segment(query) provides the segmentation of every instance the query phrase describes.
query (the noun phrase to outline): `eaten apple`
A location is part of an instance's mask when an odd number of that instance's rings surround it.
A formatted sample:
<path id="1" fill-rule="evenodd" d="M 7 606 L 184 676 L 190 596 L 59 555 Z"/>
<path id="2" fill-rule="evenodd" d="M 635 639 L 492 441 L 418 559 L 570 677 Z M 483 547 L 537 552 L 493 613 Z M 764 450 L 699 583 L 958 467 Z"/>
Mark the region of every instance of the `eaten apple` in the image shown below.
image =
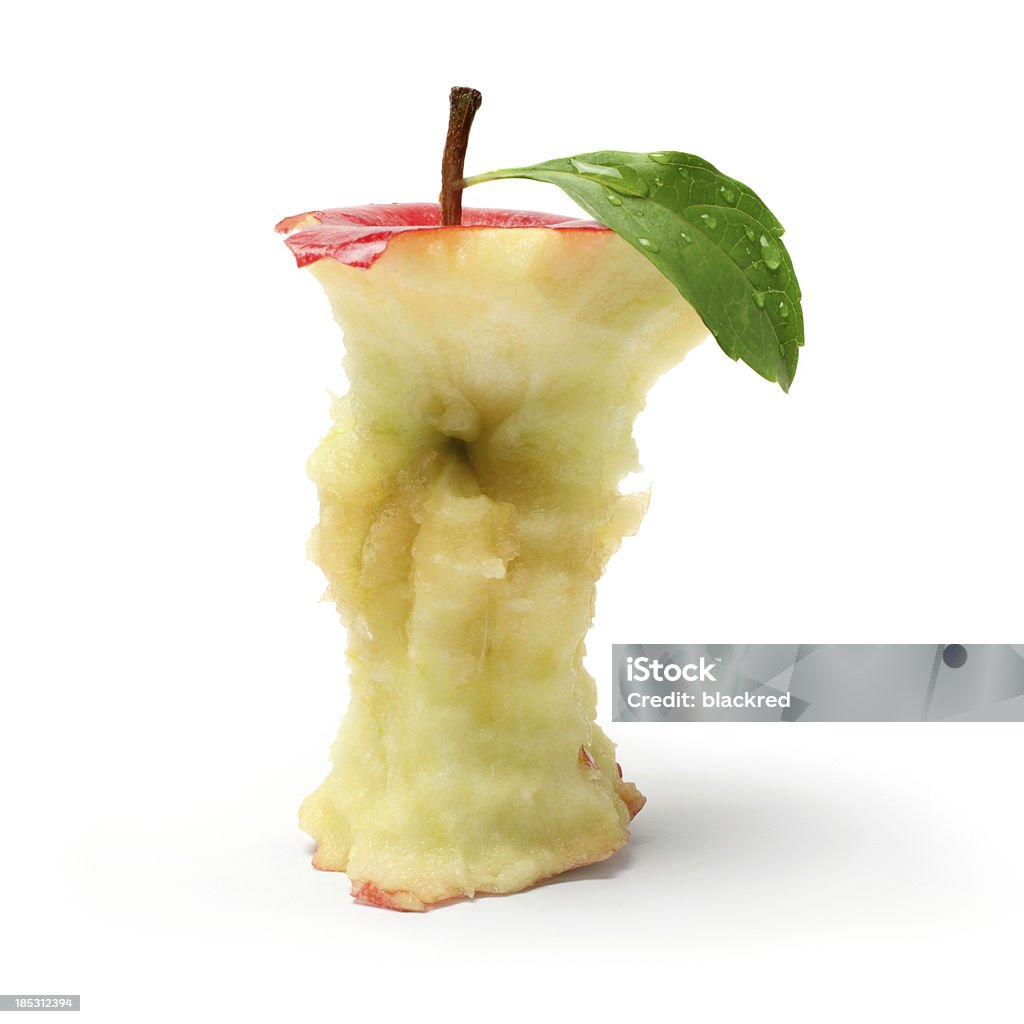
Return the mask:
<path id="1" fill-rule="evenodd" d="M 596 724 L 597 688 L 582 663 L 599 577 L 624 536 L 636 531 L 648 497 L 620 492 L 622 478 L 639 467 L 631 428 L 653 382 L 711 332 L 726 353 L 788 390 L 803 340 L 800 292 L 778 220 L 753 191 L 700 158 L 671 149 L 639 154 L 607 150 L 463 177 L 468 131 L 482 99 L 476 90 L 455 87 L 442 166 L 440 204 L 376 205 L 302 213 L 279 223 L 296 260 L 321 282 L 344 334 L 349 391 L 333 405 L 333 426 L 309 461 L 322 512 L 309 546 L 349 632 L 350 704 L 333 747 L 331 773 L 301 806 L 300 825 L 316 840 L 315 866 L 348 873 L 358 902 L 413 911 L 479 893 L 509 893 L 610 856 L 624 844 L 644 798 L 621 774 L 611 741 Z M 595 220 L 513 210 L 462 209 L 463 188 L 509 177 L 556 184 Z"/>
<path id="2" fill-rule="evenodd" d="M 289 247 L 324 287 L 344 335 L 349 392 L 334 403 L 333 426 L 309 462 L 322 510 L 309 546 L 349 631 L 350 705 L 332 750 L 333 770 L 301 807 L 300 824 L 316 841 L 315 866 L 348 873 L 358 901 L 412 911 L 476 893 L 511 893 L 566 870 L 606 859 L 623 845 L 644 797 L 620 776 L 612 743 L 596 724 L 597 687 L 583 665 L 584 641 L 593 616 L 597 580 L 622 538 L 637 529 L 647 495 L 619 493 L 622 478 L 639 467 L 631 427 L 654 380 L 708 334 L 694 310 L 654 265 L 615 233 L 593 222 L 523 211 L 466 209 L 460 226 L 444 226 L 434 203 L 318 211 L 281 221 Z"/>

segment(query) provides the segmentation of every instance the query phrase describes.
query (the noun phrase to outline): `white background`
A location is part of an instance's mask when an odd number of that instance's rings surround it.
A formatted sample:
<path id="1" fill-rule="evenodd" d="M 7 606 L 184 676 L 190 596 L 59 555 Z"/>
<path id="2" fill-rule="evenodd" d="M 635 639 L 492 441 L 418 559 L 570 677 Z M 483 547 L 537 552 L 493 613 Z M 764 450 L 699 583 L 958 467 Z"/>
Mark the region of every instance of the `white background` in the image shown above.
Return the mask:
<path id="1" fill-rule="evenodd" d="M 326 751 L 344 707 L 343 635 L 303 546 L 317 510 L 303 462 L 327 424 L 328 389 L 342 389 L 340 338 L 314 281 L 298 271 L 271 227 L 281 216 L 319 207 L 435 198 L 450 84 L 473 84 L 485 92 L 466 167 L 471 173 L 599 148 L 691 150 L 752 185 L 781 217 L 805 295 L 807 344 L 789 397 L 706 344 L 657 386 L 636 431 L 655 496 L 641 535 L 625 544 L 602 585 L 589 659 L 609 715 L 611 642 L 1013 642 L 1021 639 L 1020 469 L 1022 340 L 1018 55 L 1005 4 L 550 4 L 184 3 L 55 3 L 6 7 L 2 38 L 3 133 L 2 658 L 0 780 L 0 992 L 81 992 L 84 1020 L 119 1021 L 478 1018 L 755 1020 L 1020 1020 L 1021 725 L 610 726 L 625 766 L 651 798 L 626 852 L 607 864 L 522 895 L 407 916 L 353 906 L 344 876 L 313 872 L 295 809 L 326 771 Z M 478 187 L 466 203 L 574 211 L 558 189 L 517 181 Z"/>

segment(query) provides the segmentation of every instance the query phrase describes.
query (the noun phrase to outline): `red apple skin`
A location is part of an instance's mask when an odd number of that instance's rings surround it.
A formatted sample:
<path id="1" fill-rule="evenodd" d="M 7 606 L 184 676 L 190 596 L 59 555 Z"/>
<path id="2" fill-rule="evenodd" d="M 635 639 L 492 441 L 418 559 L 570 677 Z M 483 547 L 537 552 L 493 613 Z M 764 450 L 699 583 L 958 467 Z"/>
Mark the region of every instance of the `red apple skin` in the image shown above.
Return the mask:
<path id="1" fill-rule="evenodd" d="M 452 230 L 453 226 L 442 226 L 439 204 L 378 204 L 350 208 L 313 211 L 284 218 L 276 226 L 277 231 L 288 235 L 286 243 L 295 256 L 298 266 L 303 267 L 324 258 L 332 258 L 352 267 L 369 268 L 386 249 L 390 240 L 398 233 L 415 230 Z M 546 228 L 561 230 L 608 231 L 605 227 L 594 221 L 568 218 L 560 215 L 529 211 L 465 208 L 461 227 Z"/>
<path id="2" fill-rule="evenodd" d="M 352 887 L 352 895 L 355 901 L 365 905 L 403 912 L 422 912 L 435 905 L 424 904 L 416 897 L 409 893 L 399 892 L 392 892 L 379 888 L 374 882 L 366 882 L 359 886 Z"/>

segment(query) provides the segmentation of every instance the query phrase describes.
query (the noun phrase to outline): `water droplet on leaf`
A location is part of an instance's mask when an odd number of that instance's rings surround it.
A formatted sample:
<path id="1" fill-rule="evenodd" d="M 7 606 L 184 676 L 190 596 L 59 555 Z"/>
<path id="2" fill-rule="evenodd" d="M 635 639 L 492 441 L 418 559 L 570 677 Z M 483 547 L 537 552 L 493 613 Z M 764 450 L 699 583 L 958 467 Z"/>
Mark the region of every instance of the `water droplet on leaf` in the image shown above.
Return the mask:
<path id="1" fill-rule="evenodd" d="M 737 200 L 735 191 L 725 186 L 721 186 L 719 190 L 721 196 L 724 202 L 730 205 L 734 205 Z"/>
<path id="2" fill-rule="evenodd" d="M 778 269 L 781 264 L 781 252 L 779 246 L 774 242 L 768 239 L 765 235 L 761 235 L 760 242 L 762 259 L 769 271 Z"/>
<path id="3" fill-rule="evenodd" d="M 570 158 L 570 162 L 577 173 L 584 175 L 605 178 L 611 178 L 618 179 L 622 177 L 620 169 L 616 167 L 592 163 L 576 158 Z"/>
<path id="4" fill-rule="evenodd" d="M 608 194 L 606 198 L 609 203 L 614 206 L 621 206 L 622 202 L 621 198 L 617 195 L 612 194 Z"/>
<path id="5" fill-rule="evenodd" d="M 753 242 L 755 238 L 755 233 L 753 229 L 747 226 L 744 231 L 744 232 L 748 240 L 749 241 Z"/>
<path id="6" fill-rule="evenodd" d="M 784 300 L 780 300 L 778 309 L 780 316 L 784 319 L 788 318 L 790 310 L 788 306 Z"/>
<path id="7" fill-rule="evenodd" d="M 710 214 L 701 214 L 701 221 L 702 219 L 708 229 L 713 230 L 717 227 L 717 220 L 715 216 Z"/>
<path id="8" fill-rule="evenodd" d="M 763 293 L 755 290 L 753 293 L 753 301 L 758 308 L 764 308 L 765 304 L 765 297 Z"/>
<path id="9" fill-rule="evenodd" d="M 638 237 L 637 242 L 638 240 L 639 245 L 651 252 L 658 252 L 659 248 L 656 244 L 646 237 Z"/>
<path id="10" fill-rule="evenodd" d="M 688 244 L 692 243 L 692 238 L 685 232 L 681 232 L 680 235 L 684 242 L 684 243 Z"/>
<path id="11" fill-rule="evenodd" d="M 642 176 L 631 167 L 624 165 L 616 166 L 592 163 L 576 158 L 570 158 L 570 162 L 574 170 L 583 177 L 602 183 L 606 187 L 627 196 L 646 196 L 649 192 L 649 188 Z"/>

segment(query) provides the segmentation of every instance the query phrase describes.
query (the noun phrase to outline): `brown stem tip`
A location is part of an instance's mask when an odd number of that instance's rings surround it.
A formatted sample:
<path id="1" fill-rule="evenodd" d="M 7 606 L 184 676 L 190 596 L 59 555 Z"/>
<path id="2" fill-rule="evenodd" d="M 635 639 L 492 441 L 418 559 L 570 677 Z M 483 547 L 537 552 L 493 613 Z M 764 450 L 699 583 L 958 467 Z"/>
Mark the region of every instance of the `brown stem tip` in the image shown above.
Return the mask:
<path id="1" fill-rule="evenodd" d="M 460 225 L 462 217 L 462 181 L 469 134 L 475 114 L 482 102 L 482 94 L 474 88 L 452 87 L 450 94 L 450 113 L 448 129 L 442 163 L 442 185 L 440 195 L 441 225 Z"/>

